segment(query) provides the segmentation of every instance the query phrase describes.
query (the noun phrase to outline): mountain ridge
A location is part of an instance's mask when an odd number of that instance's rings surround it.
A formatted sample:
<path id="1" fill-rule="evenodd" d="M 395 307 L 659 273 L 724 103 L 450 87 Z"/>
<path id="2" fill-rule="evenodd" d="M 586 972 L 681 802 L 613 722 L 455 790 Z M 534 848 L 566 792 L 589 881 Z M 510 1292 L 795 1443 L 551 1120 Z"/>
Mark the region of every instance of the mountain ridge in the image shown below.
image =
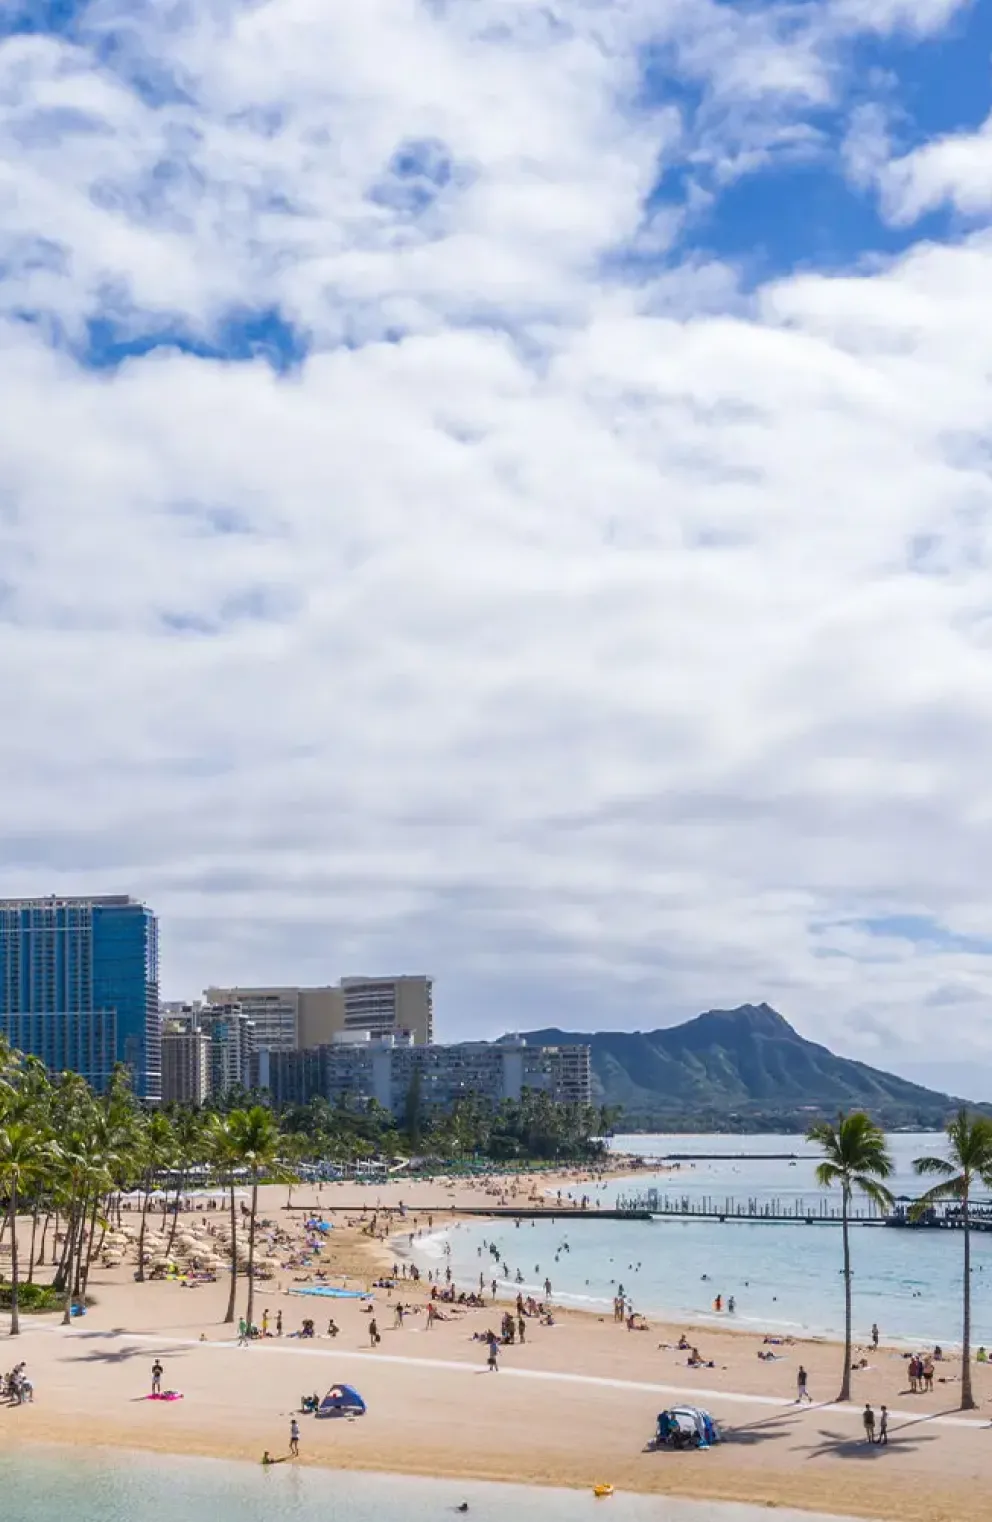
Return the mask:
<path id="1" fill-rule="evenodd" d="M 963 1101 L 859 1061 L 839 1056 L 822 1044 L 805 1039 L 770 1005 L 763 1003 L 705 1011 L 681 1024 L 648 1031 L 574 1032 L 552 1027 L 518 1033 L 531 1044 L 589 1044 L 591 1051 L 594 1102 L 622 1107 L 625 1124 L 659 1124 L 676 1129 L 689 1122 L 716 1129 L 733 1122 L 739 1129 L 804 1129 L 813 1119 L 835 1115 L 839 1109 L 864 1108 L 884 1125 L 928 1128 L 941 1124 Z M 992 1106 L 970 1107 L 992 1114 Z"/>

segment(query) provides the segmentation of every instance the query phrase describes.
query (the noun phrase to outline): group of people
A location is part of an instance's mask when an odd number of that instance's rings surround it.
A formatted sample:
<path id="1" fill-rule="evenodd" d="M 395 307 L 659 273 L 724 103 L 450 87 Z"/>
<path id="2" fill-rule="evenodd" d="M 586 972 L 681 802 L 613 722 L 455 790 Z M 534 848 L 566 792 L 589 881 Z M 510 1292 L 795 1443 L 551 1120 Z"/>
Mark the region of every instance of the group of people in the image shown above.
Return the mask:
<path id="1" fill-rule="evenodd" d="M 911 1393 L 925 1393 L 933 1390 L 935 1372 L 933 1360 L 930 1355 L 914 1355 L 909 1359 L 908 1368 L 908 1376 Z"/>
<path id="2" fill-rule="evenodd" d="M 866 1442 L 888 1445 L 888 1411 L 885 1405 L 881 1405 L 877 1427 L 875 1413 L 870 1403 L 866 1402 L 863 1414 L 863 1423 Z"/>

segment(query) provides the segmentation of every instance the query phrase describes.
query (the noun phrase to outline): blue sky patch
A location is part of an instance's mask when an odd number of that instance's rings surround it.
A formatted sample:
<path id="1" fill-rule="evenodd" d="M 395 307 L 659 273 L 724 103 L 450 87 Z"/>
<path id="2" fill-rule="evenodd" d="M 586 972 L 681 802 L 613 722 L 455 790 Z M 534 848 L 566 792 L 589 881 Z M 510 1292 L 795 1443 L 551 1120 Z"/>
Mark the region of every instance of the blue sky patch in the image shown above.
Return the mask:
<path id="1" fill-rule="evenodd" d="M 992 938 L 976 937 L 958 934 L 926 915 L 894 914 L 886 916 L 870 917 L 851 922 L 858 928 L 880 938 L 897 938 L 925 945 L 930 951 L 962 952 L 980 955 L 992 955 Z"/>
<path id="2" fill-rule="evenodd" d="M 113 369 L 129 359 L 142 357 L 156 350 L 171 349 L 200 358 L 236 363 L 262 360 L 278 373 L 283 374 L 299 366 L 308 352 L 308 341 L 276 308 L 255 311 L 231 310 L 214 325 L 209 338 L 153 321 L 144 329 L 134 320 L 126 330 L 109 318 L 92 318 L 87 325 L 87 339 L 75 352 L 82 363 L 94 369 Z"/>

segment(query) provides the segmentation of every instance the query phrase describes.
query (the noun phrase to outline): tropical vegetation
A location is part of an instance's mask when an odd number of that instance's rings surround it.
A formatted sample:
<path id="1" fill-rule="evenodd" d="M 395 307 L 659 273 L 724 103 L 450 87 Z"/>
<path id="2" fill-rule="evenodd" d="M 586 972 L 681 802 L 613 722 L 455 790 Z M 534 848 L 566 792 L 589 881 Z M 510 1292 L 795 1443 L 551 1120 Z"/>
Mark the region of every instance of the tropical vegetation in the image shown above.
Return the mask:
<path id="1" fill-rule="evenodd" d="M 992 1121 L 983 1116 L 970 1115 L 963 1107 L 946 1126 L 946 1156 L 930 1155 L 918 1157 L 914 1164 L 917 1174 L 939 1180 L 915 1203 L 914 1214 L 919 1218 L 940 1202 L 956 1201 L 960 1210 L 963 1242 L 963 1308 L 961 1410 L 976 1408 L 973 1392 L 970 1355 L 971 1341 L 971 1225 L 970 1208 L 976 1186 L 992 1187 Z"/>
<path id="2" fill-rule="evenodd" d="M 230 1290 L 226 1320 L 235 1320 L 240 1281 L 245 1285 L 244 1319 L 253 1323 L 259 1186 L 264 1182 L 289 1182 L 310 1166 L 344 1165 L 432 1157 L 469 1168 L 483 1159 L 518 1162 L 592 1159 L 603 1150 L 602 1134 L 613 1128 L 614 1113 L 579 1105 L 556 1106 L 546 1095 L 525 1093 L 520 1101 L 491 1109 L 468 1095 L 446 1115 L 427 1110 L 414 1092 L 399 1122 L 374 1102 L 331 1105 L 322 1100 L 277 1115 L 256 1095 L 240 1092 L 213 1106 L 148 1108 L 135 1099 L 125 1067 L 117 1068 L 101 1095 L 75 1073 L 49 1074 L 38 1060 L 13 1051 L 0 1037 L 0 1304 L 10 1311 L 10 1334 L 18 1335 L 22 1312 L 62 1307 L 64 1325 L 85 1304 L 91 1270 L 128 1208 L 136 1219 L 136 1278 L 140 1283 L 157 1264 L 146 1246 L 153 1235 L 169 1260 L 180 1220 L 175 1205 L 194 1180 L 224 1190 L 230 1217 Z M 247 1188 L 251 1205 L 242 1212 L 236 1197 Z M 247 1253 L 238 1243 L 247 1227 Z"/>
<path id="3" fill-rule="evenodd" d="M 865 1112 L 857 1111 L 840 1115 L 836 1123 L 823 1121 L 812 1126 L 807 1133 L 807 1139 L 822 1148 L 823 1159 L 816 1168 L 817 1183 L 826 1188 L 838 1186 L 841 1190 L 843 1271 L 845 1294 L 845 1341 L 843 1374 L 838 1401 L 848 1401 L 851 1395 L 852 1349 L 852 1273 L 850 1243 L 850 1206 L 855 1193 L 864 1196 L 883 1209 L 891 1208 L 894 1199 L 884 1182 L 892 1174 L 893 1165 L 882 1130 Z"/>

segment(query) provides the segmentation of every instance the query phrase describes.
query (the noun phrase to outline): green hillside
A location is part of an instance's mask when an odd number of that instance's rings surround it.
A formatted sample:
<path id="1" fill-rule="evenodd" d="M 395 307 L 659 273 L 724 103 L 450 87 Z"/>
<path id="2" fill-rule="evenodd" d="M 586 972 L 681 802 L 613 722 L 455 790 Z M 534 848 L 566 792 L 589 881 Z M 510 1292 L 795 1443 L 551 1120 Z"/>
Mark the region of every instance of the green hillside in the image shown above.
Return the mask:
<path id="1" fill-rule="evenodd" d="M 841 1058 L 821 1045 L 804 1039 L 773 1009 L 763 1004 L 706 1012 L 681 1025 L 648 1032 L 567 1032 L 552 1028 L 521 1033 L 530 1044 L 589 1044 L 592 1050 L 594 1101 L 623 1107 L 624 1124 L 680 1129 L 802 1129 L 816 1116 L 836 1114 L 839 1108 L 865 1108 L 885 1125 L 926 1128 L 941 1124 L 958 1101 L 857 1061 Z"/>

